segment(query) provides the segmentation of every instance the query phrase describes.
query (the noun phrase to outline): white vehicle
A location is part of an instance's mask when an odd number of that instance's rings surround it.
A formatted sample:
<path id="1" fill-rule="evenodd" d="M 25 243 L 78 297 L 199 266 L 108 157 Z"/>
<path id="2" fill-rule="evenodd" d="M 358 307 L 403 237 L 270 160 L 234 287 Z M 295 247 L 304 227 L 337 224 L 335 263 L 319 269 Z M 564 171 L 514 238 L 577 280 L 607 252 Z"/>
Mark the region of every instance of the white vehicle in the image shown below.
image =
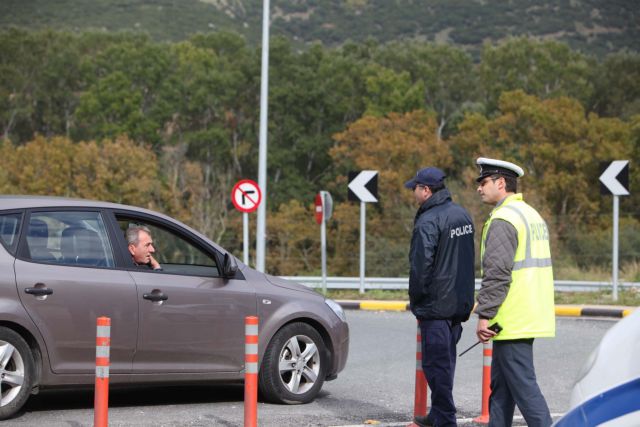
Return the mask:
<path id="1" fill-rule="evenodd" d="M 633 313 L 616 324 L 606 333 L 598 346 L 592 353 L 583 367 L 572 392 L 569 412 L 553 425 L 557 427 L 602 426 L 613 427 L 640 427 L 640 309 L 636 309 Z"/>

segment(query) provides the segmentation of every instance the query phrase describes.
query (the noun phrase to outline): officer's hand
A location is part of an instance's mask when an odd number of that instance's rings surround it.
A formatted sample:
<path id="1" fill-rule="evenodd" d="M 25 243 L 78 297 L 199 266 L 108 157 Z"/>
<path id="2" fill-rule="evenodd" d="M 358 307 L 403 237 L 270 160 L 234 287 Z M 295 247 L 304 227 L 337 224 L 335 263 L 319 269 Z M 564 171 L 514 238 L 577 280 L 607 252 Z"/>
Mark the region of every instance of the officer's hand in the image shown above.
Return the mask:
<path id="1" fill-rule="evenodd" d="M 489 324 L 489 319 L 479 319 L 478 321 L 476 333 L 478 339 L 484 343 L 488 342 L 490 339 L 496 335 L 496 333 L 488 328 Z"/>

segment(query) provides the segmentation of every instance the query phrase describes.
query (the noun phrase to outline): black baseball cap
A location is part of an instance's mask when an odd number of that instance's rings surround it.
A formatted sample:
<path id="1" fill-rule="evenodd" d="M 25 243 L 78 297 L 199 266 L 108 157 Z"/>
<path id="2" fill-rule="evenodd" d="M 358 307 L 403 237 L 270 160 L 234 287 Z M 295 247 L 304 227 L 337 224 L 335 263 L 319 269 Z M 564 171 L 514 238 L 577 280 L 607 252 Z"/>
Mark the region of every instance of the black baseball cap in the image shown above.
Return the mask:
<path id="1" fill-rule="evenodd" d="M 443 171 L 437 168 L 433 167 L 425 167 L 427 168 L 420 169 L 413 178 L 405 183 L 404 186 L 409 189 L 413 189 L 417 185 L 424 185 L 433 186 L 443 184 L 444 180 L 446 176 Z"/>

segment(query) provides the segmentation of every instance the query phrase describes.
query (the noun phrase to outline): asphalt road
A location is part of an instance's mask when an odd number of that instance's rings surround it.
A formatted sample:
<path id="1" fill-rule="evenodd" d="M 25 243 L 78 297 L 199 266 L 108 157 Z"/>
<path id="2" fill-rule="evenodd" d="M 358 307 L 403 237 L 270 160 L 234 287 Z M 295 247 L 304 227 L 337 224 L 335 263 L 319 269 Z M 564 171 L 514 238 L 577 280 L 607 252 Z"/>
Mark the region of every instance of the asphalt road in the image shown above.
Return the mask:
<path id="1" fill-rule="evenodd" d="M 392 425 L 407 425 L 412 416 L 415 367 L 415 346 L 416 324 L 411 314 L 406 312 L 349 311 L 347 315 L 351 330 L 351 343 L 349 361 L 337 380 L 326 383 L 318 399 L 309 404 L 291 406 L 259 403 L 257 423 L 261 426 L 334 426 L 355 425 L 375 421 Z M 113 426 L 243 426 L 243 390 L 240 385 L 225 386 L 171 387 L 142 388 L 131 390 L 112 390 L 110 396 L 109 423 Z M 567 410 L 572 386 L 580 368 L 588 355 L 615 321 L 603 319 L 593 320 L 582 318 L 557 318 L 557 338 L 536 340 L 534 348 L 539 383 L 553 414 L 561 414 Z M 43 392 L 29 400 L 22 415 L 1 424 L 23 426 L 89 426 L 93 424 L 93 391 L 76 391 L 72 392 Z M 479 415 L 481 398 L 482 360 L 481 345 L 459 359 L 454 392 L 459 418 L 466 419 Z M 475 318 L 466 325 L 459 347 L 460 351 L 474 342 Z"/>

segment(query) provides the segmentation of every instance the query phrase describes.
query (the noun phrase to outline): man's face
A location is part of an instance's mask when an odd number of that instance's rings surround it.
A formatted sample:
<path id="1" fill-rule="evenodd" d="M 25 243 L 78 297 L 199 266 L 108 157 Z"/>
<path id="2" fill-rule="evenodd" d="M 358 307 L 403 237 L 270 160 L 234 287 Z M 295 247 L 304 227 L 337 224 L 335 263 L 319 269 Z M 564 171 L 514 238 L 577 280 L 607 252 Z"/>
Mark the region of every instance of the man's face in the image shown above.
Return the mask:
<path id="1" fill-rule="evenodd" d="M 413 191 L 414 197 L 418 205 L 422 205 L 432 194 L 429 188 L 426 186 L 422 184 L 418 184 L 414 187 Z"/>
<path id="2" fill-rule="evenodd" d="M 147 232 L 143 231 L 138 231 L 138 245 L 129 244 L 128 248 L 130 252 L 135 263 L 142 265 L 147 264 L 150 262 L 152 254 L 154 254 L 155 250 L 151 236 Z"/>
<path id="3" fill-rule="evenodd" d="M 492 205 L 496 205 L 499 201 L 503 199 L 506 195 L 504 190 L 505 186 L 504 178 L 500 177 L 496 178 L 497 177 L 487 176 L 478 184 L 477 191 L 479 194 L 483 203 Z"/>

